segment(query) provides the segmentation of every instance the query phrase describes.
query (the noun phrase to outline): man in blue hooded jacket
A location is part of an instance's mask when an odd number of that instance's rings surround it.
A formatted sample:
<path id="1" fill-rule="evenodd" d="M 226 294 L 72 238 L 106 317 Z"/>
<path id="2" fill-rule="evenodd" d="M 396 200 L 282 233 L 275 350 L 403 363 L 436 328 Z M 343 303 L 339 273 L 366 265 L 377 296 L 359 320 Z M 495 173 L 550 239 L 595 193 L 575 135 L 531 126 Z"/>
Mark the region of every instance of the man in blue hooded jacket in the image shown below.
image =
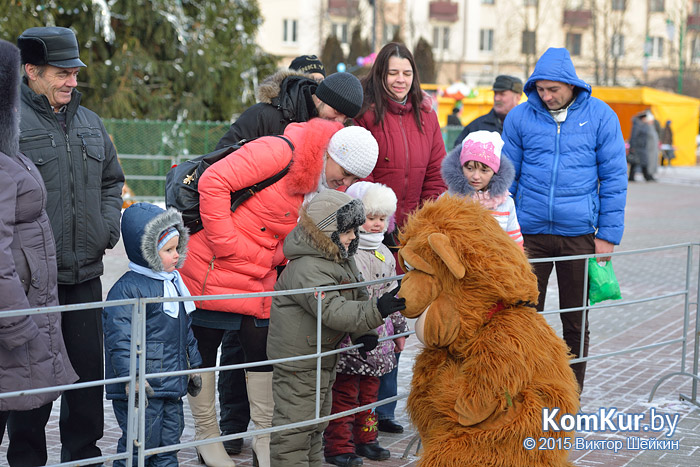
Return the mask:
<path id="1" fill-rule="evenodd" d="M 515 180 L 511 188 L 524 239 L 525 250 L 531 258 L 541 258 L 610 252 L 620 243 L 623 233 L 627 186 L 627 167 L 624 142 L 618 118 L 609 106 L 591 95 L 591 86 L 578 78 L 568 51 L 563 48 L 550 48 L 541 56 L 524 88 L 528 101 L 511 110 L 506 117 L 502 136 L 505 143 L 503 151 L 515 165 Z M 556 262 L 560 309 L 580 307 L 584 304 L 585 260 Z M 582 311 L 561 313 L 563 337 L 575 358 L 588 356 L 589 335 L 587 315 L 583 326 Z M 553 267 L 552 261 L 532 264 L 538 279 L 539 295 L 538 310 L 543 311 L 548 280 Z M 571 364 L 582 391 L 584 381 L 586 362 Z M 598 261 L 609 260 L 602 256 Z"/>

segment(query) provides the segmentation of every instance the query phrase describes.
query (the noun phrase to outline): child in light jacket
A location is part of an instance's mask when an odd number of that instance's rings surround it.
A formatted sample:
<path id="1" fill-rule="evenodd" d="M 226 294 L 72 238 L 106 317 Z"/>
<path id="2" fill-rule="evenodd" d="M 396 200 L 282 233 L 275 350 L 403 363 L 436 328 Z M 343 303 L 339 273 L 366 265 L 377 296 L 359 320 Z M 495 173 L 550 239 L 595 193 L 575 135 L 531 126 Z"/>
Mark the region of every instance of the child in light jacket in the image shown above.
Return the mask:
<path id="1" fill-rule="evenodd" d="M 396 210 L 397 198 L 392 189 L 382 184 L 367 182 L 359 182 L 350 186 L 345 192 L 351 196 L 362 201 L 366 215 L 364 224 L 360 227 L 358 249 L 355 260 L 364 280 L 368 281 L 395 276 L 396 265 L 394 257 L 389 249 L 382 241 Z M 390 372 L 397 366 L 396 352 L 402 351 L 406 337 L 400 337 L 393 340 L 384 340 L 372 351 L 366 352 L 362 349 L 353 349 L 341 355 L 337 368 L 336 380 L 333 387 L 332 413 L 338 413 L 371 403 L 377 402 L 381 376 Z M 378 444 L 377 417 L 373 409 L 360 412 L 330 421 L 324 435 L 324 448 L 326 462 L 336 465 L 359 465 L 362 456 L 373 460 L 386 460 L 391 456 L 389 451 Z M 399 313 L 393 313 L 377 329 L 379 339 L 408 331 L 406 319 Z M 367 286 L 371 297 L 378 297 L 396 287 L 396 280 Z M 350 339 L 346 338 L 341 344 L 343 348 L 351 345 Z"/>
<path id="2" fill-rule="evenodd" d="M 318 293 L 311 293 L 274 296 L 272 300 L 267 348 L 267 357 L 273 359 L 315 354 L 319 340 L 322 353 L 336 349 L 349 332 L 353 343 L 362 344 L 366 352 L 376 347 L 378 338 L 375 329 L 384 322 L 384 318 L 405 308 L 404 300 L 395 297 L 398 288 L 375 299 L 369 299 L 365 286 L 321 292 L 321 331 L 317 337 Z M 353 258 L 358 246 L 358 229 L 366 221 L 362 203 L 339 191 L 325 190 L 316 195 L 300 212 L 299 223 L 285 239 L 284 252 L 289 262 L 275 284 L 276 291 L 347 284 L 363 281 Z M 274 401 L 273 427 L 314 419 L 315 414 L 317 359 L 311 358 L 274 364 L 272 389 Z M 272 433 L 270 446 L 272 466 L 322 466 L 322 435 L 327 422 Z M 335 379 L 338 353 L 321 358 L 320 389 L 320 417 L 328 416 L 331 412 L 331 389 Z"/>
<path id="3" fill-rule="evenodd" d="M 123 241 L 129 261 L 129 270 L 113 285 L 106 300 L 160 297 L 184 297 L 190 295 L 177 270 L 184 263 L 188 236 L 181 215 L 174 209 L 164 210 L 152 204 L 138 202 L 124 211 L 121 226 Z M 191 330 L 189 313 L 195 309 L 192 301 L 152 303 L 146 305 L 146 332 L 145 353 L 147 374 L 197 368 L 202 364 L 197 343 Z M 182 397 L 187 393 L 196 396 L 201 388 L 201 377 L 197 375 L 148 378 L 144 390 L 137 389 L 137 397 L 147 396 L 145 449 L 178 444 L 184 427 L 184 419 Z M 133 306 L 105 306 L 103 316 L 106 379 L 128 376 L 130 363 L 132 315 Z M 112 400 L 114 412 L 123 434 L 118 442 L 117 452 L 126 452 L 129 383 L 106 384 L 107 399 Z M 177 465 L 177 450 L 147 457 L 147 462 L 160 465 Z M 125 466 L 125 460 L 114 461 L 115 466 Z"/>
<path id="4" fill-rule="evenodd" d="M 508 190 L 514 180 L 515 172 L 512 164 L 507 157 L 502 157 L 501 152 L 504 144 L 499 133 L 490 131 L 480 130 L 468 134 L 461 145 L 451 150 L 442 162 L 442 176 L 448 187 L 448 193 L 462 195 L 480 203 L 484 207 L 490 210 L 499 224 L 519 246 L 523 249 L 523 239 L 517 217 L 514 202 Z"/>

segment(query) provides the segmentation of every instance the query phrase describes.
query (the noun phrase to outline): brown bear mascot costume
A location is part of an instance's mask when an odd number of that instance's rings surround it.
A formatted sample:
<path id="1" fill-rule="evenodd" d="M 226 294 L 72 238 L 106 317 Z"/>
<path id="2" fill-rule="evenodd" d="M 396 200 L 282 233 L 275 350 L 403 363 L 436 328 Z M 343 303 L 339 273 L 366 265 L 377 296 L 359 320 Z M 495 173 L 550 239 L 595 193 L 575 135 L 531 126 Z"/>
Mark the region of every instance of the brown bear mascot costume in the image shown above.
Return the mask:
<path id="1" fill-rule="evenodd" d="M 420 462 L 421 467 L 460 466 L 565 466 L 572 441 L 572 432 L 542 431 L 543 408 L 560 408 L 559 415 L 577 413 L 579 405 L 578 387 L 569 363 L 567 347 L 534 307 L 538 297 L 537 282 L 525 255 L 501 228 L 489 212 L 475 202 L 447 195 L 425 205 L 410 217 L 400 237 L 399 263 L 406 272 L 399 295 L 406 299 L 405 317 L 418 319 L 415 331 L 425 347 L 416 359 L 411 390 L 407 403 L 412 421 L 419 431 L 424 447 Z M 550 437 L 548 449 L 540 449 L 541 437 Z M 524 446 L 528 437 L 534 439 L 534 448 L 528 450 Z"/>

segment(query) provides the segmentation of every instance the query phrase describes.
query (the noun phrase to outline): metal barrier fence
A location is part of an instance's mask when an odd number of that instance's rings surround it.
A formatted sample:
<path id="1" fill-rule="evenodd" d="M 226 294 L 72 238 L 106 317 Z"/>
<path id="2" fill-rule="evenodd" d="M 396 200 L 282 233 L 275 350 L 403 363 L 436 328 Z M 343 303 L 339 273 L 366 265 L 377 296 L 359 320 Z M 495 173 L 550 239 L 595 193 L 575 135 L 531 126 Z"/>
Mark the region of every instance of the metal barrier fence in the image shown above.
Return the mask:
<path id="1" fill-rule="evenodd" d="M 126 120 L 104 119 L 105 126 L 114 141 L 129 189 L 134 193 L 129 198 L 135 201 L 164 202 L 165 177 L 169 169 L 174 165 L 202 154 L 213 151 L 220 138 L 224 135 L 230 126 L 228 122 L 195 121 L 191 122 L 140 120 Z M 443 138 L 448 152 L 462 128 L 449 126 L 442 129 Z"/>
<path id="2" fill-rule="evenodd" d="M 136 452 L 139 467 L 145 465 L 145 457 L 153 454 L 182 449 L 218 442 L 316 424 L 372 408 L 407 397 L 408 393 L 404 392 L 394 397 L 325 417 L 320 417 L 320 378 L 321 358 L 361 347 L 358 345 L 321 353 L 321 309 L 324 296 L 322 292 L 385 282 L 399 277 L 338 286 L 314 287 L 289 291 L 209 296 L 193 296 L 187 300 L 216 300 L 314 293 L 317 298 L 317 329 L 316 352 L 312 354 L 265 361 L 161 373 L 146 373 L 146 306 L 151 303 L 183 301 L 183 298 L 146 298 L 61 306 L 39 309 L 3 311 L 5 317 L 57 312 L 67 312 L 109 306 L 133 306 L 130 369 L 129 376 L 105 380 L 23 391 L 0 393 L 0 399 L 54 391 L 105 385 L 109 383 L 129 382 L 127 452 L 60 464 L 64 467 L 125 459 L 128 466 L 132 466 L 132 457 Z M 315 417 L 303 422 L 149 449 L 145 449 L 145 397 L 140 397 L 135 407 L 135 383 L 144 388 L 146 379 L 243 368 L 316 358 L 316 382 Z M 635 306 L 635 316 L 643 315 L 638 306 L 677 299 L 683 302 L 652 309 L 651 313 L 682 307 L 683 317 L 682 331 L 678 337 L 645 345 L 638 345 L 572 360 L 572 363 L 594 360 L 678 344 L 682 347 L 679 371 L 670 371 L 657 381 L 648 397 L 651 402 L 658 388 L 671 377 L 682 376 L 692 379 L 691 395 L 679 394 L 679 398 L 700 407 L 698 395 L 700 344 L 700 271 L 693 257 L 700 241 L 638 250 L 617 252 L 607 255 L 584 255 L 531 260 L 531 262 L 559 262 L 585 259 L 598 256 L 611 256 L 618 262 L 617 275 L 621 283 L 639 283 L 638 257 L 644 255 L 658 255 L 652 262 L 662 267 L 657 281 L 645 290 L 651 291 L 663 289 L 659 294 L 632 298 L 619 301 L 559 310 L 547 308 L 541 313 L 545 316 L 583 310 L 583 323 L 591 312 Z M 692 345 L 692 362 L 688 364 L 686 355 Z M 408 332 L 379 340 L 382 341 L 412 334 Z M 692 317 L 695 321 L 694 329 L 690 329 Z M 625 258 L 631 259 L 628 265 L 623 262 Z"/>

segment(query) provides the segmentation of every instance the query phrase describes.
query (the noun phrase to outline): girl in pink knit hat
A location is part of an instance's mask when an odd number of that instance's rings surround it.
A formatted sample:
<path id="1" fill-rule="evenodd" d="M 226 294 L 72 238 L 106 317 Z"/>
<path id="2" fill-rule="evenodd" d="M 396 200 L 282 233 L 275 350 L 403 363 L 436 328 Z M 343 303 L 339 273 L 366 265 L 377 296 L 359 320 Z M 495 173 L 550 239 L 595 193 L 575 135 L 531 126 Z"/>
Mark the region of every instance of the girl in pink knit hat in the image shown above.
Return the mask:
<path id="1" fill-rule="evenodd" d="M 448 187 L 448 192 L 468 197 L 479 202 L 486 208 L 491 210 L 499 224 L 519 246 L 523 249 L 523 240 L 516 214 L 514 202 L 508 190 L 513 181 L 515 173 L 513 165 L 506 157 L 502 157 L 501 151 L 504 144 L 499 133 L 481 130 L 468 134 L 460 146 L 455 148 L 444 158 L 442 166 L 442 176 Z"/>

